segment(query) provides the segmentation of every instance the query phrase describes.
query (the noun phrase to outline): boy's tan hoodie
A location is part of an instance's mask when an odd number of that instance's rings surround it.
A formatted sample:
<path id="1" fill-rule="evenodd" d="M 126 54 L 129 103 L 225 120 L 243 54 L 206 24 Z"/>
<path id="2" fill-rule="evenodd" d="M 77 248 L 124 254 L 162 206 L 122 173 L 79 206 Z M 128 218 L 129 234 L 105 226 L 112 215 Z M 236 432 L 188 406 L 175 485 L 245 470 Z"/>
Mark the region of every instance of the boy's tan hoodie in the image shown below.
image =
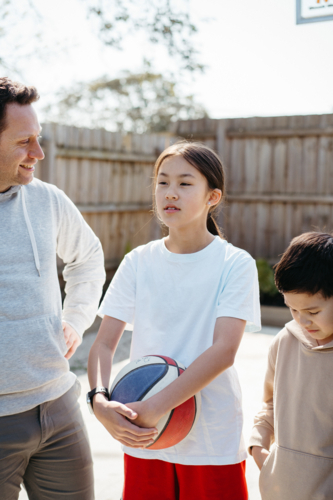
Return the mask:
<path id="1" fill-rule="evenodd" d="M 318 346 L 315 340 L 293 320 L 276 336 L 269 350 L 268 365 L 264 387 L 264 400 L 262 409 L 256 416 L 249 446 L 250 454 L 252 446 L 261 446 L 271 450 L 260 472 L 259 487 L 263 500 L 333 500 L 333 341 L 323 346 Z"/>

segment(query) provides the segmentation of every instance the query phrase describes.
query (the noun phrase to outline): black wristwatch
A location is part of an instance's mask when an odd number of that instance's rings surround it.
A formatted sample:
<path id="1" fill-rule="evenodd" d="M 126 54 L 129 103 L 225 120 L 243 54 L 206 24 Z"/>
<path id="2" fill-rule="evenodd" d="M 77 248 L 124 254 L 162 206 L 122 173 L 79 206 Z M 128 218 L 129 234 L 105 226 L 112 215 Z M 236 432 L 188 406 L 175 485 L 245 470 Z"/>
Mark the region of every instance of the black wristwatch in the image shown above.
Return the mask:
<path id="1" fill-rule="evenodd" d="M 103 393 L 109 401 L 109 392 L 107 388 L 98 386 L 87 393 L 87 398 L 86 400 L 89 410 L 92 414 L 94 413 L 93 408 L 93 397 L 98 393 Z"/>

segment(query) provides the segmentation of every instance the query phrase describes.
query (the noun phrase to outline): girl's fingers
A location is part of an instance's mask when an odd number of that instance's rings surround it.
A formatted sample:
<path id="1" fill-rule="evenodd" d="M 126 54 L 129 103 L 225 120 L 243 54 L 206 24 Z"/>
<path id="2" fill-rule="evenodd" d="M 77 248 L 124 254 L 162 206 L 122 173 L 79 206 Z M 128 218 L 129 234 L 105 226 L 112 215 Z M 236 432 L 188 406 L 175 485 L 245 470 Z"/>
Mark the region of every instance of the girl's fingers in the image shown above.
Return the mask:
<path id="1" fill-rule="evenodd" d="M 136 418 L 137 417 L 137 413 L 125 405 L 121 404 L 119 404 L 115 409 L 117 413 L 131 419 L 132 420 Z"/>
<path id="2" fill-rule="evenodd" d="M 139 438 L 146 437 L 152 437 L 157 436 L 158 432 L 156 428 L 141 428 L 135 425 L 134 425 L 127 421 L 125 425 L 125 422 L 121 427 L 123 431 L 123 433 L 128 433 L 133 436 L 135 436 Z"/>
<path id="3" fill-rule="evenodd" d="M 132 440 L 129 438 L 122 437 L 117 440 L 123 444 L 123 445 L 132 447 L 137 448 L 144 448 L 153 443 L 155 441 L 153 440 L 147 440 L 139 442 Z"/>

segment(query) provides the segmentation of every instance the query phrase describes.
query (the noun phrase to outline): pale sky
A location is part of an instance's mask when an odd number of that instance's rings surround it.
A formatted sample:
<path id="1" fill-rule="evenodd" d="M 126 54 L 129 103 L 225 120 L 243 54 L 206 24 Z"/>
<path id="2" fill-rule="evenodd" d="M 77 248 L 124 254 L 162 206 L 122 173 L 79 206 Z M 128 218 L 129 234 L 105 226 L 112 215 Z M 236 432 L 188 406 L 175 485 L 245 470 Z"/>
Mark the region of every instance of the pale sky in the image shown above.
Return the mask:
<path id="1" fill-rule="evenodd" d="M 333 79 L 332 51 L 333 45 L 333 21 L 296 25 L 296 13 L 295 0 L 182 0 L 189 8 L 194 20 L 199 25 L 200 31 L 197 37 L 197 46 L 200 50 L 202 62 L 208 66 L 205 74 L 187 78 L 182 87 L 186 93 L 193 94 L 206 108 L 212 118 L 333 113 L 332 83 Z M 42 28 L 48 44 L 56 48 L 54 54 L 47 60 L 30 59 L 24 67 L 25 82 L 36 86 L 43 97 L 38 105 L 40 110 L 61 86 L 67 86 L 76 81 L 91 80 L 105 74 L 112 78 L 117 77 L 122 69 L 140 70 L 144 54 L 154 54 L 157 69 L 162 72 L 172 67 L 172 61 L 168 60 L 163 49 L 155 49 L 148 45 L 142 37 L 136 36 L 128 39 L 124 51 L 120 52 L 105 48 L 92 33 L 91 24 L 87 19 L 83 0 L 35 0 L 45 20 Z M 211 18 L 213 21 L 201 22 L 203 18 Z"/>

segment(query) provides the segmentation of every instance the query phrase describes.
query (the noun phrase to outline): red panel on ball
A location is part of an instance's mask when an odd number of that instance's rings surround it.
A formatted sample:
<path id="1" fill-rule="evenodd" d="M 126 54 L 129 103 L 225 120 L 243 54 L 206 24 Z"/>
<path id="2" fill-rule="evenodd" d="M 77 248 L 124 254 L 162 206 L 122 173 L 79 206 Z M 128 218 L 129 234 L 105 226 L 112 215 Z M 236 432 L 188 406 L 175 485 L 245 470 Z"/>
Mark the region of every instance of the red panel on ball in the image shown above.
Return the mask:
<path id="1" fill-rule="evenodd" d="M 148 449 L 161 449 L 173 446 L 185 438 L 190 431 L 194 422 L 196 414 L 196 408 L 195 397 L 193 397 L 174 409 L 171 418 L 168 423 L 166 428 L 155 442 Z"/>
<path id="2" fill-rule="evenodd" d="M 153 356 L 159 357 L 163 359 L 170 365 L 174 366 L 178 366 L 176 362 L 171 358 L 166 356 L 156 355 Z"/>

